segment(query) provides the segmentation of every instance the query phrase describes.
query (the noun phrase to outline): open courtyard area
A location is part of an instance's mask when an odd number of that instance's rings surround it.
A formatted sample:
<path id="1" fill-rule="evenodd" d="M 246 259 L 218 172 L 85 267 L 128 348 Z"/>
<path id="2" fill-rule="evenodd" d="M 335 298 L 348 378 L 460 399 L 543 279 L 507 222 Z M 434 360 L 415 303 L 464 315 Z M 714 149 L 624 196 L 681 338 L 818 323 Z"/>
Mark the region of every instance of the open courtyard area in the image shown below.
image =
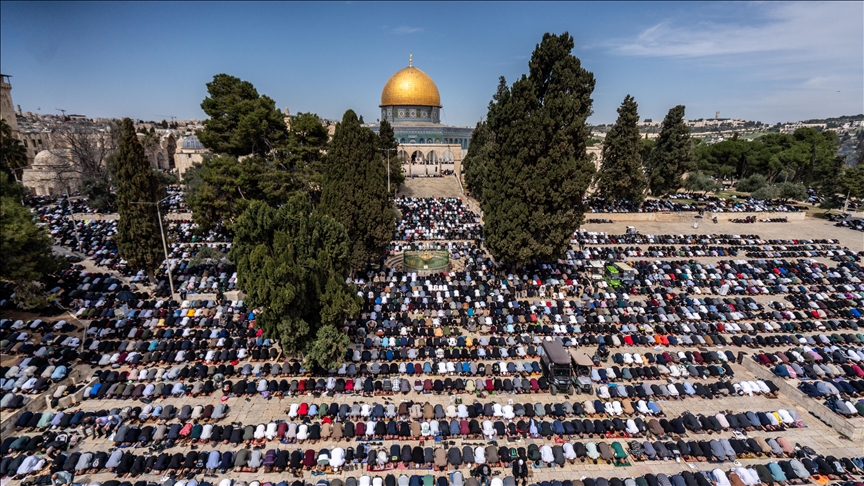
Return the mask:
<path id="1" fill-rule="evenodd" d="M 3 321 L 5 378 L 54 375 L 26 365 L 39 359 L 35 341 L 81 352 L 79 359 L 69 359 L 67 380 L 22 381 L 22 401 L 4 399 L 3 426 L 5 466 L 13 475 L 32 458 L 41 463 L 62 449 L 51 470 L 69 471 L 81 484 L 162 483 L 167 481 L 291 483 L 296 481 L 341 483 L 442 481 L 453 484 L 478 482 L 485 464 L 491 483 L 512 484 L 523 460 L 529 483 L 614 483 L 635 478 L 641 481 L 735 480 L 774 483 L 848 480 L 861 472 L 864 423 L 853 403 L 862 395 L 862 335 L 846 309 L 857 309 L 860 270 L 843 256 L 862 243 L 862 234 L 813 217 L 782 223 L 743 224 L 685 215 L 681 223 L 628 222 L 628 214 L 601 213 L 615 223 L 585 224 L 574 237 L 570 262 L 527 268 L 521 276 L 498 272 L 466 227 L 481 218 L 462 202 L 456 178 L 409 179 L 400 190 L 400 239 L 393 242 L 393 253 L 410 243 L 449 249 L 461 270 L 420 276 L 402 271 L 399 262 L 353 279 L 364 299 L 360 316 L 345 327 L 351 341 L 340 369 L 313 371 L 253 330 L 254 310 L 242 307 L 243 295 L 232 288 L 220 303 L 207 281 L 231 287 L 231 267 L 203 267 L 184 278 L 185 301 L 167 301 L 164 273 L 154 291 L 137 276 L 104 273 L 105 260 L 88 251 L 71 281 L 114 284 L 94 287 L 102 298 L 69 291 L 71 313 L 38 323 L 21 314 Z M 597 360 L 586 367 L 574 357 L 568 386 L 557 388 L 547 340 Z M 639 274 L 616 289 L 587 264 L 592 260 L 628 262 Z M 183 241 L 181 220 L 171 221 L 172 255 L 182 268 L 200 244 Z M 127 318 L 104 311 L 119 306 L 118 291 L 137 286 Z M 109 219 L 81 222 L 87 242 L 117 222 Z M 851 413 L 839 410 L 829 388 L 823 397 L 815 385 L 829 385 L 852 406 Z M 57 244 L 68 247 L 75 235 L 60 226 Z M 827 315 L 815 315 L 806 302 L 825 302 Z M 68 321 L 62 342 L 47 330 Z M 737 276 L 711 273 L 735 261 Z M 829 277 L 839 265 L 854 271 L 841 279 Z M 467 231 L 437 236 L 432 228 Z"/>
<path id="2" fill-rule="evenodd" d="M 864 486 L 864 35 L 863 2 L 472 2 L 42 2 L 0 1 L 0 482 L 0 486 Z"/>

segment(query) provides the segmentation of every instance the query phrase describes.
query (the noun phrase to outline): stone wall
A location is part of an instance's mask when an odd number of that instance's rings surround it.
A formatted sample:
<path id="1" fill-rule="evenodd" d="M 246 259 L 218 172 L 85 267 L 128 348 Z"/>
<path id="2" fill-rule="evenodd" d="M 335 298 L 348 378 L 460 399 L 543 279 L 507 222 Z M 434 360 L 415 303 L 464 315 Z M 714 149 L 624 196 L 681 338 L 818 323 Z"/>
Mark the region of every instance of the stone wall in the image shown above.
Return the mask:
<path id="1" fill-rule="evenodd" d="M 697 212 L 666 212 L 644 213 L 625 213 L 585 212 L 585 219 L 608 219 L 614 222 L 697 222 L 704 224 L 711 224 L 711 217 L 717 216 L 718 221 L 729 221 L 733 219 L 744 218 L 751 216 L 756 216 L 757 220 L 767 218 L 785 217 L 790 221 L 798 221 L 805 220 L 806 212 L 770 212 L 748 213 L 735 212 L 719 213 L 705 213 L 703 218 L 696 218 Z"/>

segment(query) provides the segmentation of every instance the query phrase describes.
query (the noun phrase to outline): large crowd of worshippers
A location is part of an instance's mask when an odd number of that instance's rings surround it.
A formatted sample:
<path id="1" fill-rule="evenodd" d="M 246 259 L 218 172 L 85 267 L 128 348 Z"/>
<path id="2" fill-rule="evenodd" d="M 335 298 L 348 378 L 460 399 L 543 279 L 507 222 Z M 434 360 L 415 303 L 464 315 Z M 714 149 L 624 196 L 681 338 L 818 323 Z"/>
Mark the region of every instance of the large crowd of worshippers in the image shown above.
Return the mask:
<path id="1" fill-rule="evenodd" d="M 400 197 L 395 199 L 397 208 L 401 216 L 396 226 L 396 240 L 406 241 L 443 240 L 478 240 L 482 231 L 479 216 L 468 208 L 461 198 L 420 198 Z"/>
<path id="2" fill-rule="evenodd" d="M 391 254 L 432 239 L 462 263 L 459 271 L 423 276 L 388 268 L 354 275 L 363 302 L 359 315 L 344 325 L 352 341 L 338 370 L 306 369 L 299 358 L 283 355 L 255 324 L 256 310 L 216 293 L 236 289 L 236 268 L 223 260 L 190 263 L 205 245 L 225 254 L 231 241 L 220 230 L 201 235 L 189 221 L 171 222 L 170 262 L 175 285 L 187 298 L 171 298 L 165 264 L 157 273 L 157 283 L 148 287 L 144 273 L 126 266 L 111 240 L 117 223 L 95 219 L 70 223 L 69 214 L 89 211 L 83 199 L 29 201 L 60 247 L 82 250 L 102 274 L 75 265 L 45 282 L 72 318 L 0 319 L 0 406 L 5 423 L 0 449 L 0 476 L 41 484 L 88 484 L 96 486 L 243 486 L 242 472 L 258 475 L 248 486 L 517 486 L 766 486 L 810 483 L 860 485 L 864 459 L 853 447 L 842 457 L 825 454 L 808 446 L 799 429 L 822 425 L 783 399 L 766 408 L 736 409 L 733 399 L 779 396 L 778 381 L 788 382 L 839 416 L 862 415 L 864 339 L 859 327 L 864 286 L 857 255 L 831 240 L 763 240 L 757 235 L 613 235 L 579 231 L 565 260 L 516 269 L 498 265 L 474 244 L 481 231 L 479 218 L 458 199 L 404 199 L 399 202 L 402 215 Z M 553 398 L 542 370 L 543 342 L 552 338 L 569 347 L 608 348 L 609 357 L 590 370 L 591 393 Z M 614 288 L 587 275 L 590 260 L 630 262 L 640 275 L 630 284 Z M 692 468 L 668 467 L 666 475 L 609 469 L 586 476 L 580 465 L 676 465 L 681 460 Z M 246 401 L 271 404 L 279 411 L 267 419 L 238 412 Z M 746 358 L 774 377 L 750 379 L 737 368 Z M 10 285 L 0 286 L 0 306 L 12 309 Z M 699 414 L 697 403 L 709 400 L 716 412 Z M 182 211 L 182 192 L 169 201 L 171 210 Z M 534 479 L 528 474 L 549 470 L 556 479 Z M 697 260 L 706 256 L 722 257 L 710 265 Z"/>

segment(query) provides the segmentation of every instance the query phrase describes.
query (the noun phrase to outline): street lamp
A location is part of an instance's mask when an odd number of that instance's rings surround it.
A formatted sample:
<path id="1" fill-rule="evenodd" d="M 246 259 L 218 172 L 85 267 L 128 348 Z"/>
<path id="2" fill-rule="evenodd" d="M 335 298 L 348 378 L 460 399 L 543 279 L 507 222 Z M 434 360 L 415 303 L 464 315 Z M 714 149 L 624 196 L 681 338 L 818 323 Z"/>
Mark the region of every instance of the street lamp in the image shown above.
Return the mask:
<path id="1" fill-rule="evenodd" d="M 383 148 L 377 150 L 387 152 L 387 181 L 388 193 L 392 192 L 391 191 L 390 174 L 390 153 L 391 151 L 395 151 L 398 149 L 394 148 Z"/>
<path id="2" fill-rule="evenodd" d="M 138 205 L 154 205 L 156 206 L 160 229 L 160 233 L 162 240 L 167 272 L 171 293 L 172 299 L 175 299 L 175 292 L 171 273 L 169 257 L 167 250 L 167 246 L 161 215 L 160 204 L 171 197 L 171 195 L 156 202 L 131 202 L 131 204 Z"/>

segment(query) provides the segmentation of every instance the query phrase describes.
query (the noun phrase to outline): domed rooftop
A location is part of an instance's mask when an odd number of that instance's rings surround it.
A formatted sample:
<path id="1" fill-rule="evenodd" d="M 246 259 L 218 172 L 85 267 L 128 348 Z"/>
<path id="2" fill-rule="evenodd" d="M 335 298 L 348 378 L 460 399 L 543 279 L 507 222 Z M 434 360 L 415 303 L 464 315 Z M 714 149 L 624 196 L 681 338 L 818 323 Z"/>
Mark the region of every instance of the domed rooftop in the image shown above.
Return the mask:
<path id="1" fill-rule="evenodd" d="M 383 88 L 380 107 L 399 105 L 418 106 L 441 107 L 440 96 L 437 86 L 434 82 L 426 73 L 412 65 L 411 60 L 408 67 L 404 68 L 392 75 Z"/>
<path id="2" fill-rule="evenodd" d="M 32 165 L 35 166 L 57 166 L 63 164 L 63 160 L 56 154 L 49 150 L 43 150 L 35 155 Z"/>
<path id="3" fill-rule="evenodd" d="M 206 149 L 203 145 L 199 140 L 196 135 L 191 135 L 183 140 L 181 149 Z"/>

